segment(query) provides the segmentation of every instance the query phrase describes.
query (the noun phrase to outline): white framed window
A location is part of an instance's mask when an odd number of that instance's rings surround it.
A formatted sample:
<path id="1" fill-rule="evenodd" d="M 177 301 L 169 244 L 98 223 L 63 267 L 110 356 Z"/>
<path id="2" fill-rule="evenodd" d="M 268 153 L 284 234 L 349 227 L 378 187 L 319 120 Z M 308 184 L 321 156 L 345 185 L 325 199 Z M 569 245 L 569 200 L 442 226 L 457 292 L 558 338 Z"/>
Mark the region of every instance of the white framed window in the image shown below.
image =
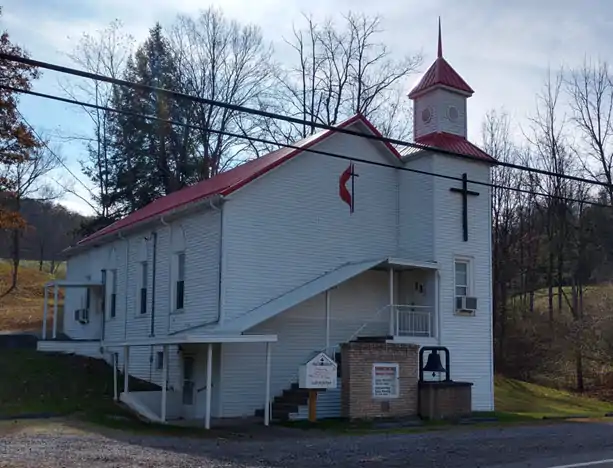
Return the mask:
<path id="1" fill-rule="evenodd" d="M 156 354 L 156 368 L 157 370 L 161 370 L 163 369 L 164 361 L 164 355 L 163 351 L 158 351 Z"/>
<path id="2" fill-rule="evenodd" d="M 110 318 L 115 318 L 117 310 L 117 270 L 108 270 L 107 274 L 108 276 L 109 289 L 108 306 L 108 314 Z"/>
<path id="3" fill-rule="evenodd" d="M 469 296 L 471 293 L 471 289 L 470 285 L 471 281 L 471 265 L 470 260 L 466 259 L 459 259 L 455 259 L 454 270 L 455 293 L 456 297 L 461 296 Z"/>
<path id="4" fill-rule="evenodd" d="M 186 257 L 185 252 L 181 251 L 176 253 L 173 257 L 173 265 L 171 277 L 171 310 L 175 312 L 180 312 L 184 310 L 185 294 L 186 262 Z"/>
<path id="5" fill-rule="evenodd" d="M 139 278 L 138 282 L 137 305 L 137 315 L 143 315 L 147 313 L 148 297 L 148 261 L 142 261 L 139 265 Z"/>

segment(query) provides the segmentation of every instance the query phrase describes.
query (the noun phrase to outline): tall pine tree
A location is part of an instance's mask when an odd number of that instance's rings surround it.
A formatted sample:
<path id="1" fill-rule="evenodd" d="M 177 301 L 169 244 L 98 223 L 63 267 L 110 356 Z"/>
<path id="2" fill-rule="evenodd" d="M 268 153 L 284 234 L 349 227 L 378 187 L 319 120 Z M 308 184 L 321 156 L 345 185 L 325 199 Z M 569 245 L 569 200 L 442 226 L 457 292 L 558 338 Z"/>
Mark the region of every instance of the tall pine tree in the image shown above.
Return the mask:
<path id="1" fill-rule="evenodd" d="M 184 128 L 156 120 L 117 113 L 112 122 L 113 145 L 111 158 L 113 169 L 112 179 L 114 187 L 111 201 L 123 215 L 142 207 L 159 197 L 171 193 L 184 187 L 193 180 L 193 165 L 190 161 L 194 146 L 192 134 Z M 149 37 L 137 50 L 127 65 L 125 80 L 154 87 L 180 91 L 177 66 L 161 26 L 157 24 L 150 31 Z M 114 94 L 114 108 L 156 117 L 160 119 L 187 122 L 191 107 L 190 103 L 155 92 L 144 91 L 126 87 L 117 87 Z"/>

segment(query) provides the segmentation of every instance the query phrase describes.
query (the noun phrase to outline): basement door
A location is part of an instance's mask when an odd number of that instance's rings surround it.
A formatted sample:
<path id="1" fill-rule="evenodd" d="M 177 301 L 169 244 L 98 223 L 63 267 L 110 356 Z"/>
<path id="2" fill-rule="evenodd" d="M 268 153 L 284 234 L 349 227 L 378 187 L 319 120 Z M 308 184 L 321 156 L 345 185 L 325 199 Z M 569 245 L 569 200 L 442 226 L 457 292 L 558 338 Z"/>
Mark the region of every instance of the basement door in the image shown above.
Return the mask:
<path id="1" fill-rule="evenodd" d="M 207 346 L 203 346 L 192 352 L 191 351 L 183 355 L 182 370 L 182 391 L 183 413 L 184 418 L 189 419 L 202 419 L 205 417 L 206 405 L 206 385 L 207 363 Z M 213 382 L 212 386 L 212 399 L 211 411 L 212 415 L 216 413 L 215 408 L 215 401 L 216 399 L 214 393 L 215 385 Z M 215 377 L 213 372 L 213 381 Z"/>

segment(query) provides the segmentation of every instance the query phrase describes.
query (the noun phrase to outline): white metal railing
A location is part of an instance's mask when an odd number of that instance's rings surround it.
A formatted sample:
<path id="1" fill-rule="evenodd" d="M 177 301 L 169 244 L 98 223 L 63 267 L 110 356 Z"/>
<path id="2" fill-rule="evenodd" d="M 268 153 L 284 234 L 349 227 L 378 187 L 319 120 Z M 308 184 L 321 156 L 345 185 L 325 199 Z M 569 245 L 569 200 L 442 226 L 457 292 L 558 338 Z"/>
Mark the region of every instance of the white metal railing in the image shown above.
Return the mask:
<path id="1" fill-rule="evenodd" d="M 395 335 L 400 336 L 427 337 L 433 337 L 435 313 L 434 306 L 410 305 L 392 305 L 394 323 Z"/>

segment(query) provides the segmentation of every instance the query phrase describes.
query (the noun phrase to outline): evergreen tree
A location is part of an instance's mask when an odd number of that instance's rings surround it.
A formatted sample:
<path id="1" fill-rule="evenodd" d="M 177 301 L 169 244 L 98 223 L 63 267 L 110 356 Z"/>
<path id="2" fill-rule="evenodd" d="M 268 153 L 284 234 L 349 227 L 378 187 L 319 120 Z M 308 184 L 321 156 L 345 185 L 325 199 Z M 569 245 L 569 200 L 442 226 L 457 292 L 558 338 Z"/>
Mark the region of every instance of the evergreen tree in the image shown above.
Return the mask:
<path id="1" fill-rule="evenodd" d="M 141 208 L 157 198 L 180 189 L 193 180 L 189 160 L 193 150 L 193 143 L 189 133 L 183 128 L 157 120 L 116 113 L 112 121 L 113 154 L 111 158 L 113 174 L 112 204 L 124 214 Z M 127 64 L 125 77 L 127 81 L 154 87 L 180 91 L 176 63 L 160 25 L 156 24 L 150 31 L 149 37 L 137 50 Z M 191 104 L 162 94 L 125 87 L 117 87 L 114 94 L 114 108 L 156 117 L 163 120 L 187 122 Z"/>

